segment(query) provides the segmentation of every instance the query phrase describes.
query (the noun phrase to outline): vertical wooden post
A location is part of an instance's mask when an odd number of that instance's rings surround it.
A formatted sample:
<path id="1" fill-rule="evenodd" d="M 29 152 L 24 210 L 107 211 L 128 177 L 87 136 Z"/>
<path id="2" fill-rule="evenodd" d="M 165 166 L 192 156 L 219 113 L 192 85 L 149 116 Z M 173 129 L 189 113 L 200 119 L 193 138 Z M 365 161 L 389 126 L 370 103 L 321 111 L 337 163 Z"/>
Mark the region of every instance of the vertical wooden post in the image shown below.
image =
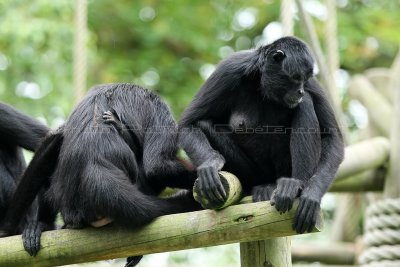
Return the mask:
<path id="1" fill-rule="evenodd" d="M 87 33 L 87 0 L 75 0 L 75 23 L 74 46 L 74 52 L 73 56 L 74 60 L 73 71 L 73 80 L 75 92 L 75 103 L 78 103 L 83 97 L 85 93 L 86 87 L 87 61 L 86 45 Z"/>
<path id="2" fill-rule="evenodd" d="M 393 116 L 392 120 L 391 131 L 391 144 L 390 161 L 388 174 L 385 180 L 384 194 L 384 198 L 400 198 L 400 166 L 399 162 L 400 158 L 400 121 L 397 116 Z M 391 79 L 389 85 L 391 89 L 395 91 L 394 104 L 394 114 L 399 114 L 400 110 L 400 78 L 398 74 L 400 70 L 400 50 L 391 69 Z"/>
<path id="3" fill-rule="evenodd" d="M 240 243 L 241 267 L 292 267 L 291 252 L 291 241 L 290 237 L 281 237 L 279 238 L 275 238 L 258 241 Z"/>

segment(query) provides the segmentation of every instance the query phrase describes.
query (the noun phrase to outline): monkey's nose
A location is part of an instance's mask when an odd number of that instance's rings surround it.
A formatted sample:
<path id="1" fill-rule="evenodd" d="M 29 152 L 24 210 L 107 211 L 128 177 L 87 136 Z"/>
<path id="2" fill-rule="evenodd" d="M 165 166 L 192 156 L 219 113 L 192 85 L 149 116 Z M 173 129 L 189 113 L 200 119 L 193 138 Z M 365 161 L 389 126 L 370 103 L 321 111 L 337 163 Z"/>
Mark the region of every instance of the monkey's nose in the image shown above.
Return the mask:
<path id="1" fill-rule="evenodd" d="M 304 89 L 300 89 L 298 90 L 297 91 L 297 92 L 299 96 L 303 96 L 305 92 Z"/>

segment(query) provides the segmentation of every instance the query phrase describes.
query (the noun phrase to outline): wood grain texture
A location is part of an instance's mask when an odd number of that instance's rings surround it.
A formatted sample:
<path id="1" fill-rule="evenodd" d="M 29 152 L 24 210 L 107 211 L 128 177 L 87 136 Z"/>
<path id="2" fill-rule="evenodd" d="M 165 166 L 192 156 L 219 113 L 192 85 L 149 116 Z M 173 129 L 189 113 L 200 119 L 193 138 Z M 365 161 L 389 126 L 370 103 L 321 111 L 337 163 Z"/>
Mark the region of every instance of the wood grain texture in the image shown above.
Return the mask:
<path id="1" fill-rule="evenodd" d="M 0 239 L 0 266 L 26 267 L 31 266 L 45 267 L 102 260 L 169 251 L 211 246 L 231 243 L 255 241 L 270 238 L 290 236 L 296 234 L 292 229 L 292 223 L 297 205 L 288 213 L 280 214 L 267 201 L 258 203 L 244 204 L 232 206 L 220 211 L 208 210 L 164 216 L 158 218 L 148 225 L 134 230 L 121 229 L 111 225 L 98 229 L 89 228 L 80 230 L 60 230 L 44 232 L 41 239 L 42 248 L 36 257 L 30 257 L 24 250 L 22 245 L 21 236 L 14 236 Z M 322 218 L 320 218 L 318 226 L 313 231 L 320 231 L 322 227 Z"/>

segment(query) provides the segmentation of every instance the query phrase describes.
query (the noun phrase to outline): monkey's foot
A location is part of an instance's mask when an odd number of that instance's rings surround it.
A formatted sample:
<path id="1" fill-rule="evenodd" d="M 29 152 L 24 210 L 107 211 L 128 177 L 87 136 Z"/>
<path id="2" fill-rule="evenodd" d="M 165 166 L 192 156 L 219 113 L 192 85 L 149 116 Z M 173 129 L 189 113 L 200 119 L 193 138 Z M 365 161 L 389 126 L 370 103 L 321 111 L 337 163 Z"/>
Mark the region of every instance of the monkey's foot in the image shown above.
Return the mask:
<path id="1" fill-rule="evenodd" d="M 264 185 L 254 186 L 252 190 L 252 198 L 253 202 L 256 202 L 267 201 L 271 200 L 273 192 L 276 188 L 276 184 L 268 184 Z"/>
<path id="2" fill-rule="evenodd" d="M 292 178 L 287 178 L 283 177 L 277 180 L 277 188 L 273 192 L 271 199 L 271 205 L 274 205 L 279 212 L 283 213 L 288 211 L 292 208 L 294 200 L 299 194 L 302 188 L 302 183 L 300 180 Z"/>
<path id="3" fill-rule="evenodd" d="M 36 222 L 29 222 L 22 233 L 23 245 L 25 249 L 30 255 L 31 256 L 36 256 L 40 249 L 40 240 L 42 232 L 47 228 L 47 227 L 46 223 L 34 221 Z"/>

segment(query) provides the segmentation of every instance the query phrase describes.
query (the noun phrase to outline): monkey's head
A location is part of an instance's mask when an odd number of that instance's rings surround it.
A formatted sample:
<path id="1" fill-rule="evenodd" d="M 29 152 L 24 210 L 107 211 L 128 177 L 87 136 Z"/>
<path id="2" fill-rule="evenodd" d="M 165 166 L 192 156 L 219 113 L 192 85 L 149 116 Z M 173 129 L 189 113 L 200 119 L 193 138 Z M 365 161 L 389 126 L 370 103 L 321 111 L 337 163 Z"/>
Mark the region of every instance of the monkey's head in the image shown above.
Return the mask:
<path id="1" fill-rule="evenodd" d="M 268 45 L 259 48 L 260 55 L 259 64 L 261 76 L 261 89 L 266 98 L 279 103 L 290 108 L 294 108 L 301 102 L 305 92 L 304 85 L 313 75 L 314 61 L 310 50 L 305 43 L 298 39 L 293 37 L 283 37 Z"/>

